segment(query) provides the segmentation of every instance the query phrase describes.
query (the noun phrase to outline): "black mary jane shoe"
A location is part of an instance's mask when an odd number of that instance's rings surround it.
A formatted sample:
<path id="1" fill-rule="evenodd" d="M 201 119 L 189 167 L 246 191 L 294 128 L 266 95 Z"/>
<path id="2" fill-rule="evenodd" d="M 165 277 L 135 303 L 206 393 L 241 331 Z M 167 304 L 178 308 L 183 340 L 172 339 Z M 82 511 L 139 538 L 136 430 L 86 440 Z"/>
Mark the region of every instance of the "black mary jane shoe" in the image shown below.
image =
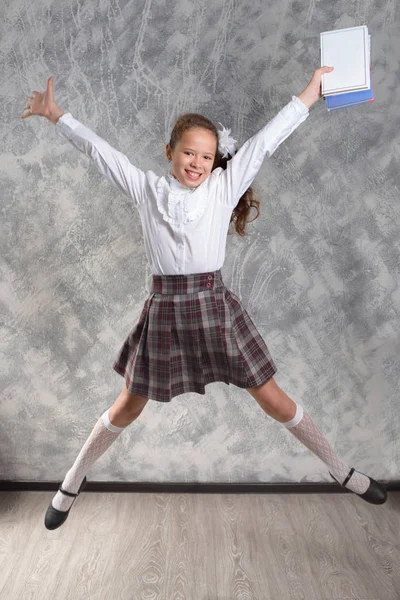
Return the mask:
<path id="1" fill-rule="evenodd" d="M 369 487 L 365 493 L 361 494 L 354 493 L 369 503 L 378 505 L 386 502 L 387 498 L 387 492 L 378 482 L 371 478 L 367 476 L 370 481 Z M 346 478 L 342 484 L 329 472 L 332 478 L 336 481 L 344 488 L 356 469 L 351 468 Z"/>
<path id="2" fill-rule="evenodd" d="M 62 483 L 58 488 L 60 492 L 70 497 L 74 497 L 74 501 L 72 503 L 70 507 L 67 511 L 61 511 L 53 507 L 51 502 L 47 509 L 45 517 L 45 525 L 48 530 L 53 530 L 61 526 L 66 520 L 68 516 L 70 510 L 75 501 L 76 497 L 78 496 L 85 486 L 87 481 L 86 475 L 83 480 L 77 493 L 68 492 L 62 489 Z"/>

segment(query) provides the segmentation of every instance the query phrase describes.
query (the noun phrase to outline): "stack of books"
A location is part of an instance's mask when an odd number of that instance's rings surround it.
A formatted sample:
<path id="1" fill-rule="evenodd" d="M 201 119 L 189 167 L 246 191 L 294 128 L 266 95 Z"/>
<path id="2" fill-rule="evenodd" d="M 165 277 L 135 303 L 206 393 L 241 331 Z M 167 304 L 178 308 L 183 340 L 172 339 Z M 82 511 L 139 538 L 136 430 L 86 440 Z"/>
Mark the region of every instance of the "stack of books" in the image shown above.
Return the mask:
<path id="1" fill-rule="evenodd" d="M 322 32 L 320 36 L 321 54 L 321 66 L 331 66 L 335 69 L 329 73 L 322 75 L 322 94 L 326 101 L 326 106 L 329 111 L 370 102 L 375 101 L 371 75 L 371 37 L 368 33 L 367 25 Z"/>

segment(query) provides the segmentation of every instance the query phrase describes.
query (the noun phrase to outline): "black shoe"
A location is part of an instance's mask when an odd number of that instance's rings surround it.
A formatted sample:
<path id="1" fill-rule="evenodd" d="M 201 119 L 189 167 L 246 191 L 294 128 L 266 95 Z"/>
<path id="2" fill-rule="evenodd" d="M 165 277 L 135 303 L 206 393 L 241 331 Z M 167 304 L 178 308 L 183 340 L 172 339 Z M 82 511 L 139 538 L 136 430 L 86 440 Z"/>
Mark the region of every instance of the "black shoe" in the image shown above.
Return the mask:
<path id="1" fill-rule="evenodd" d="M 75 498 L 70 507 L 67 511 L 61 511 L 53 507 L 51 502 L 47 509 L 45 517 L 45 525 L 48 530 L 53 530 L 61 526 L 66 520 L 68 516 L 70 510 L 76 498 L 84 488 L 87 481 L 86 475 L 83 480 L 77 493 L 68 492 L 62 489 L 62 484 L 60 484 L 59 489 L 62 493 L 68 496 Z"/>
<path id="2" fill-rule="evenodd" d="M 371 478 L 367 476 L 370 480 L 370 485 L 366 492 L 362 494 L 357 494 L 355 491 L 356 494 L 368 502 L 372 504 L 382 504 L 386 502 L 387 498 L 387 492 L 378 482 Z M 356 469 L 352 468 L 346 478 L 341 485 L 345 487 L 355 470 Z M 337 479 L 329 472 L 332 478 L 339 483 Z"/>

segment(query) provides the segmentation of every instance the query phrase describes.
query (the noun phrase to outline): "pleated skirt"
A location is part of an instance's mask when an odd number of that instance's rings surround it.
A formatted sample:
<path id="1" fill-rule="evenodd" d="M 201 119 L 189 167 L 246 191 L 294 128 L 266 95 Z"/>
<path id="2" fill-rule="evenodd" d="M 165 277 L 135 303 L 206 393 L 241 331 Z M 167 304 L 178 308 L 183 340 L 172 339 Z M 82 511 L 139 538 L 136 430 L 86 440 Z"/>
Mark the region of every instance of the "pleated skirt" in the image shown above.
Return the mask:
<path id="1" fill-rule="evenodd" d="M 160 402 L 169 402 L 172 398 L 184 393 L 193 392 L 204 395 L 207 383 L 219 381 L 242 388 L 256 387 L 269 380 L 277 370 L 266 344 L 237 296 L 225 287 L 220 270 L 211 272 L 182 275 L 153 275 L 152 289 L 143 307 L 139 320 L 124 342 L 113 367 L 115 371 L 125 378 L 125 385 L 130 392 Z"/>

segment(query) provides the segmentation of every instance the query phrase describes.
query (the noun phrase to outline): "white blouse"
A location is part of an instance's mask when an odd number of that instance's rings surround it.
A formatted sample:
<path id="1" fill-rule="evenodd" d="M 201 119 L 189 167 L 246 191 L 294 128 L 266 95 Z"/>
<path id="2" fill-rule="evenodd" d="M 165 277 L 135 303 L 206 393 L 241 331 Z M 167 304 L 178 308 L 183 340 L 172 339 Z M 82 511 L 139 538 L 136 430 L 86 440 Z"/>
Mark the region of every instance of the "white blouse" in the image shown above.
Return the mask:
<path id="1" fill-rule="evenodd" d="M 251 184 L 258 172 L 265 157 L 271 156 L 276 149 L 309 115 L 308 109 L 298 97 L 293 96 L 291 101 L 255 135 L 246 141 L 227 165 L 227 169 L 216 168 L 203 183 L 196 188 L 187 188 L 170 174 L 159 176 L 151 171 L 144 172 L 133 165 L 128 158 L 76 119 L 68 112 L 60 117 L 56 126 L 57 130 L 79 150 L 92 158 L 99 171 L 112 183 L 120 188 L 134 203 L 138 210 L 141 221 L 146 253 L 154 274 L 162 275 L 202 273 L 219 270 L 224 265 L 227 237 L 231 216 L 240 198 Z"/>

